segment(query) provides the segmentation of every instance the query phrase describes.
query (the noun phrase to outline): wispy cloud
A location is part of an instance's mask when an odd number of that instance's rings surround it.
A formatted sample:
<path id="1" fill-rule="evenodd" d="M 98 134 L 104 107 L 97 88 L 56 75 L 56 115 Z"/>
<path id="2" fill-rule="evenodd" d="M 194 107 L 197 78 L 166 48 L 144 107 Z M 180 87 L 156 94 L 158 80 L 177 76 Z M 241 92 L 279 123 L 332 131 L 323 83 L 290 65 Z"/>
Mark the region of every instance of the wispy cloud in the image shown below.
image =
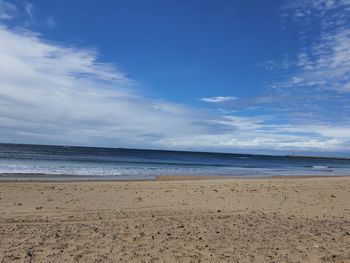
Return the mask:
<path id="1" fill-rule="evenodd" d="M 332 90 L 338 92 L 350 92 L 350 0 L 340 0 L 336 1 L 330 0 L 319 0 L 317 1 L 293 1 L 284 7 L 284 14 L 286 19 L 292 19 L 297 23 L 303 24 L 300 31 L 300 40 L 306 47 L 300 50 L 293 61 L 289 61 L 289 69 L 293 72 L 289 78 L 284 81 L 275 84 L 275 88 L 311 88 L 317 90 Z M 315 31 L 319 33 L 315 37 Z M 308 38 L 312 35 L 312 39 Z"/>
<path id="2" fill-rule="evenodd" d="M 295 50 L 290 50 L 285 55 L 286 59 L 282 61 L 266 61 L 265 69 L 275 72 L 278 80 L 270 81 L 270 94 L 278 99 L 269 104 L 257 103 L 273 111 L 275 116 L 282 115 L 291 123 L 295 125 L 306 123 L 327 123 L 334 127 L 350 124 L 350 112 L 348 106 L 350 102 L 350 0 L 328 0 L 306 1 L 298 0 L 296 1 L 288 1 L 281 9 L 283 24 L 289 30 L 297 30 L 298 34 L 295 40 Z"/>
<path id="3" fill-rule="evenodd" d="M 232 101 L 236 100 L 238 98 L 231 96 L 217 96 L 215 97 L 206 97 L 199 99 L 202 101 L 212 103 L 221 103 L 225 102 Z"/>
<path id="4" fill-rule="evenodd" d="M 56 27 L 57 23 L 53 16 L 49 16 L 43 19 L 35 17 L 35 7 L 33 3 L 28 1 L 22 0 L 24 1 L 18 1 L 0 0 L 0 22 L 3 21 L 8 22 L 11 20 L 17 19 L 18 25 L 16 26 L 20 26 L 28 28 L 32 28 L 39 25 L 43 25 L 49 27 L 47 28 L 52 28 Z"/>
<path id="5" fill-rule="evenodd" d="M 56 27 L 57 23 L 55 19 L 52 17 L 48 17 L 46 21 L 46 25 L 50 28 L 52 28 Z"/>
<path id="6" fill-rule="evenodd" d="M 11 3 L 4 0 L 0 0 L 0 20 L 8 20 L 13 18 L 14 14 L 15 13 L 17 9 L 15 5 Z"/>
<path id="7" fill-rule="evenodd" d="M 24 9 L 26 13 L 30 19 L 33 19 L 34 6 L 33 5 L 31 2 L 27 2 L 25 3 L 24 4 Z"/>
<path id="8" fill-rule="evenodd" d="M 275 83 L 275 87 L 280 88 L 303 88 L 307 87 L 330 90 L 341 92 L 350 92 L 350 27 L 349 29 L 340 31 L 333 35 L 326 35 L 322 37 L 322 42 L 315 45 L 308 51 L 301 51 L 298 55 L 294 65 L 296 68 L 296 72 L 285 81 Z"/>

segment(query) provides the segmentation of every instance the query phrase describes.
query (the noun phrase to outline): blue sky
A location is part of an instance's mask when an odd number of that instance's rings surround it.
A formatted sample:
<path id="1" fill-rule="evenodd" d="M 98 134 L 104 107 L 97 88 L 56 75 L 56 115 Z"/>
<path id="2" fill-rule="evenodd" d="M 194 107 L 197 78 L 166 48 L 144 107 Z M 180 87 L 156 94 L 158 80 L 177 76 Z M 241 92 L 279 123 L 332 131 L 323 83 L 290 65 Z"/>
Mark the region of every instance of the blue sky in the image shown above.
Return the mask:
<path id="1" fill-rule="evenodd" d="M 0 0 L 0 141 L 8 142 L 124 147 L 285 154 L 349 155 L 350 151 L 350 0 L 276 1 L 105 1 L 44 1 Z"/>

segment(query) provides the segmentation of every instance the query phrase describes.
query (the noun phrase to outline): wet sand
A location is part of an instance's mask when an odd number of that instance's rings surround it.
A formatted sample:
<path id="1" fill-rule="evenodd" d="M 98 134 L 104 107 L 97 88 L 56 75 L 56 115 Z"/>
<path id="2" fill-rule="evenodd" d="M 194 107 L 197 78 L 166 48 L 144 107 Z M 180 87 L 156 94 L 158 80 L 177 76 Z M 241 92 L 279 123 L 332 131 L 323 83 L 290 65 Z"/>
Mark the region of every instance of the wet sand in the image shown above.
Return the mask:
<path id="1" fill-rule="evenodd" d="M 0 182 L 0 262 L 258 262 L 350 262 L 350 177 L 320 178 L 300 178 L 226 179 L 202 178 L 196 181 L 193 177 L 179 178 L 163 177 L 156 181 L 92 182 Z"/>

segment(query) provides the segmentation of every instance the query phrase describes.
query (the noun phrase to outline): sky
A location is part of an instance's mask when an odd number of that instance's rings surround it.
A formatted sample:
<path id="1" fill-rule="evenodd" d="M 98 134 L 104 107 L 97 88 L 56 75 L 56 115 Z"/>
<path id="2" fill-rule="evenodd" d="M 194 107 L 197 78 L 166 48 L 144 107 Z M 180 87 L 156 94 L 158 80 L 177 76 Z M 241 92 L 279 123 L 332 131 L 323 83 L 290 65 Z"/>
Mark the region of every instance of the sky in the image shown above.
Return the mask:
<path id="1" fill-rule="evenodd" d="M 350 0 L 300 0 L 286 1 L 180 0 L 125 0 L 85 1 L 0 0 L 0 142 L 163 149 L 275 154 L 289 154 L 335 156 L 350 156 Z"/>

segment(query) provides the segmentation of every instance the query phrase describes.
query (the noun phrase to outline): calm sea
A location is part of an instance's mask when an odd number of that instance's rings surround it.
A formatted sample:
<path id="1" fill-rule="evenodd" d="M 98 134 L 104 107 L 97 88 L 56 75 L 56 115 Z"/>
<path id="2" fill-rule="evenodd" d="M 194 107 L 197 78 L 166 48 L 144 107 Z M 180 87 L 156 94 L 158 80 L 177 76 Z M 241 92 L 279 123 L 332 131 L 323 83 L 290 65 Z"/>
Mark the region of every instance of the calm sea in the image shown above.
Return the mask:
<path id="1" fill-rule="evenodd" d="M 350 160 L 341 159 L 311 158 L 238 154 L 206 153 L 198 152 L 167 151 L 131 149 L 52 146 L 7 144 L 0 144 L 0 180 L 38 179 L 42 180 L 99 179 L 103 180 L 116 179 L 151 179 L 159 175 L 205 175 L 244 176 L 264 176 L 317 175 L 329 176 L 334 175 L 350 175 Z"/>

